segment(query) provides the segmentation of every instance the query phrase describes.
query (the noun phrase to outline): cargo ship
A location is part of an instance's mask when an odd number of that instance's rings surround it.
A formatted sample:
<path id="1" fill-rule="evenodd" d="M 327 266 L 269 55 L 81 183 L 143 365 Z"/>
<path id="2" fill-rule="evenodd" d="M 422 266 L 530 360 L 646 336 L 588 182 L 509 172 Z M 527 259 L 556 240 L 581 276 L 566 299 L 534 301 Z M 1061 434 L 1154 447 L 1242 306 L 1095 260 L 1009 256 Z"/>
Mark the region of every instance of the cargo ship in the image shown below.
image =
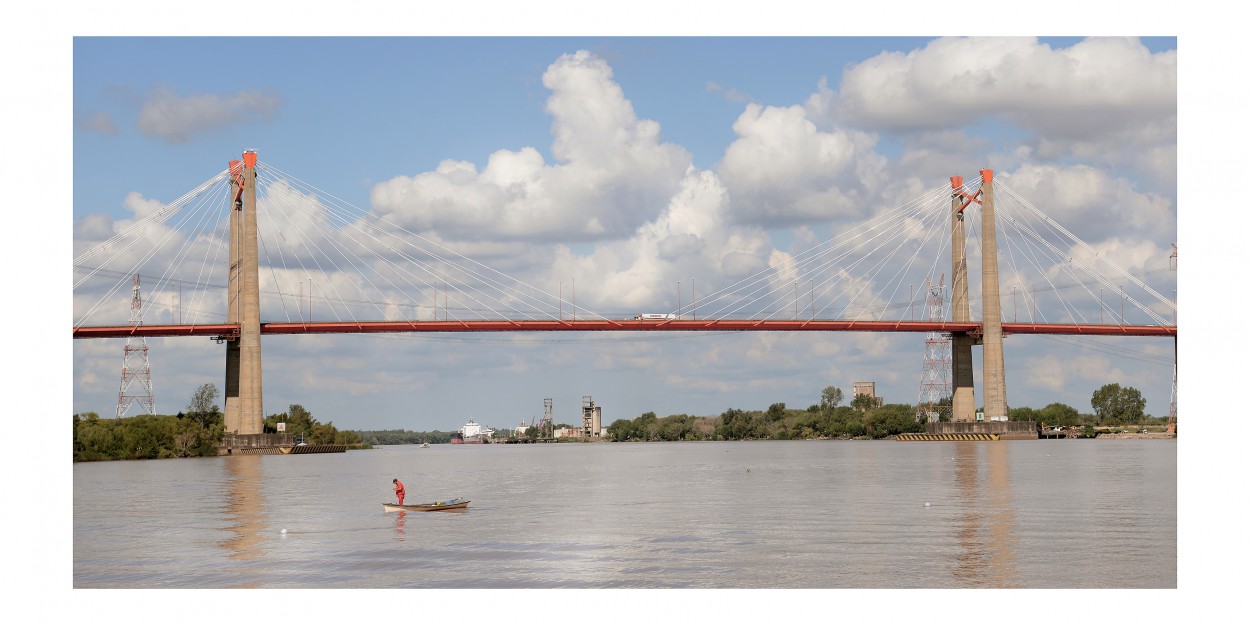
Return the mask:
<path id="1" fill-rule="evenodd" d="M 490 442 L 490 437 L 495 431 L 483 427 L 470 418 L 467 424 L 462 427 L 460 431 L 452 434 L 450 444 L 484 444 Z"/>

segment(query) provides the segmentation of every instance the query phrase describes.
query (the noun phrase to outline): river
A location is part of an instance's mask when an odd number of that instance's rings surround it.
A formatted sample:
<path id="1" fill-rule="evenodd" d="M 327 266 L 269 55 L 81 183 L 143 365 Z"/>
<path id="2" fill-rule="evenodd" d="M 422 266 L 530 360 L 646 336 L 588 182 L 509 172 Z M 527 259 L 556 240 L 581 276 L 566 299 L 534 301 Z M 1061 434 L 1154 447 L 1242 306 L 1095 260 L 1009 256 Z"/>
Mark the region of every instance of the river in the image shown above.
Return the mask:
<path id="1" fill-rule="evenodd" d="M 577 444 L 394 446 L 337 454 L 83 463 L 74 464 L 73 584 L 74 588 L 288 588 L 475 589 L 544 588 L 752 589 L 1177 588 L 1177 456 L 1175 440 L 1061 440 L 978 442 L 790 441 Z M 466 512 L 386 513 L 380 503 L 390 500 L 394 476 L 406 482 L 409 503 L 461 497 L 473 501 Z"/>

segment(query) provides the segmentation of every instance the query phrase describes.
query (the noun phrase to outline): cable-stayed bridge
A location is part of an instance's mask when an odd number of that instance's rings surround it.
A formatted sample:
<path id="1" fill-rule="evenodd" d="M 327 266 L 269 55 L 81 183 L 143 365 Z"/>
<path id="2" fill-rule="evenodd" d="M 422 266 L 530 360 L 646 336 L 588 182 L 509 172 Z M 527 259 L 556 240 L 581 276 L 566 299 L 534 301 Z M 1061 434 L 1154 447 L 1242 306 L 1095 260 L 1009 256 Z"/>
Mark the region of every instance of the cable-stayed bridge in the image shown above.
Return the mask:
<path id="1" fill-rule="evenodd" d="M 574 284 L 542 288 L 470 257 L 402 220 L 363 210 L 248 153 L 168 205 L 75 252 L 74 338 L 209 336 L 226 343 L 226 429 L 244 434 L 259 430 L 261 394 L 260 336 L 317 333 L 675 331 L 832 331 L 949 333 L 955 341 L 956 396 L 971 393 L 971 345 L 985 345 L 987 366 L 1001 368 L 1002 335 L 1025 334 L 1176 337 L 1175 302 L 1119 266 L 1109 253 L 1085 243 L 986 170 L 970 185 L 957 176 L 900 206 L 886 210 L 812 248 L 737 274 L 736 281 L 678 284 L 675 302 L 666 310 L 628 308 L 599 288 L 593 306 L 577 303 Z M 915 320 L 925 295 L 913 286 L 945 272 L 953 277 L 946 321 Z M 140 273 L 145 279 L 144 324 L 133 323 L 125 288 Z M 986 373 L 987 415 L 1007 411 L 988 402 L 990 393 L 1005 396 L 1005 379 Z"/>

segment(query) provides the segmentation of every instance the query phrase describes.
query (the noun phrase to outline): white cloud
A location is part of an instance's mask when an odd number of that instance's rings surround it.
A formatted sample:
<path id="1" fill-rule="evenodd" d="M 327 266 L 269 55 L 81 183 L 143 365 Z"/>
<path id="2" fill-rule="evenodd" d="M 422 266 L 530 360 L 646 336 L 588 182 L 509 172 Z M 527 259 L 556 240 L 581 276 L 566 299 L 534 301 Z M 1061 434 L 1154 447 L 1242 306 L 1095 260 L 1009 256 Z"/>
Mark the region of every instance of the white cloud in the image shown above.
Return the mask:
<path id="1" fill-rule="evenodd" d="M 1028 386 L 1034 387 L 1050 391 L 1065 391 L 1073 380 L 1116 380 L 1125 378 L 1124 372 L 1113 365 L 1107 357 L 1095 355 L 1069 354 L 1062 355 L 1047 354 L 1040 357 L 1025 357 L 1024 369 L 1027 373 L 1025 379 Z M 1077 406 L 1078 410 L 1085 409 Z"/>
<path id="2" fill-rule="evenodd" d="M 906 152 L 899 167 L 910 174 L 933 171 L 938 166 L 956 171 L 973 155 L 975 165 L 1003 169 L 1037 161 L 1081 162 L 1114 167 L 1123 175 L 1135 177 L 1140 187 L 1174 196 L 1177 128 L 1177 55 L 1175 51 L 1152 53 L 1135 38 L 1090 38 L 1068 48 L 1055 49 L 1028 37 L 941 38 L 908 53 L 887 52 L 845 69 L 838 93 L 824 86 L 806 102 L 810 118 L 825 126 L 837 120 L 900 137 Z M 1022 130 L 1026 135 L 991 149 L 989 141 L 1001 142 L 1012 134 L 996 127 L 1002 124 Z M 936 146 L 925 136 L 934 131 L 962 134 Z"/>
<path id="3" fill-rule="evenodd" d="M 242 91 L 231 94 L 201 94 L 182 97 L 170 88 L 164 87 L 158 89 L 142 104 L 136 125 L 143 134 L 161 139 L 167 143 L 184 143 L 190 141 L 194 135 L 216 131 L 233 125 L 272 120 L 280 107 L 280 99 L 275 92 Z"/>
<path id="4" fill-rule="evenodd" d="M 868 189 L 885 178 L 880 173 L 886 161 L 872 151 L 876 138 L 871 135 L 840 130 L 821 132 L 800 106 L 776 107 L 750 104 L 735 122 L 733 128 L 738 138 L 728 147 L 717 171 L 733 197 L 732 219 L 740 223 L 780 226 L 866 214 L 868 201 L 874 196 Z"/>
<path id="5" fill-rule="evenodd" d="M 700 280 L 702 288 L 697 294 L 702 297 L 719 282 L 725 264 L 739 270 L 764 268 L 769 246 L 767 236 L 758 229 L 732 226 L 724 222 L 728 196 L 715 174 L 691 167 L 662 214 L 652 221 L 643 225 L 628 239 L 601 243 L 587 256 L 579 256 L 566 246 L 558 246 L 543 279 L 550 284 L 562 279 L 578 283 L 578 303 L 592 309 L 598 306 L 629 306 L 633 308 L 659 308 L 666 312 L 677 308 L 677 282 L 694 277 Z M 690 306 L 688 281 L 683 289 L 684 306 Z M 633 312 L 662 312 L 648 309 Z"/>
<path id="6" fill-rule="evenodd" d="M 124 206 L 131 211 L 136 219 L 142 219 L 152 215 L 160 211 L 165 206 L 160 201 L 145 198 L 140 194 L 136 192 L 129 192 L 124 201 Z"/>
<path id="7" fill-rule="evenodd" d="M 663 142 L 657 123 L 639 118 L 602 58 L 583 52 L 558 58 L 544 74 L 553 138 L 551 163 L 534 147 L 495 151 L 482 164 L 448 159 L 430 171 L 390 179 L 372 189 L 375 214 L 553 295 L 562 288 L 567 319 L 573 280 L 579 306 L 612 315 L 672 311 L 680 300 L 689 314 L 691 278 L 701 300 L 699 319 L 730 312 L 705 300 L 722 287 L 775 266 L 773 301 L 782 318 L 793 314 L 797 258 L 812 245 L 917 197 L 956 174 L 971 176 L 983 165 L 997 169 L 1001 180 L 1130 271 L 1155 267 L 1175 232 L 1175 202 L 1108 167 L 1109 157 L 1096 153 L 1101 142 L 1137 140 L 1133 167 L 1175 177 L 1175 149 L 1166 124 L 1131 126 L 1079 138 L 1064 130 L 1046 135 L 1056 121 L 1000 93 L 998 105 L 965 100 L 938 103 L 947 120 L 972 120 L 989 110 L 1040 134 L 1037 138 L 997 146 L 968 128 L 946 128 L 889 136 L 902 145 L 900 158 L 882 156 L 877 134 L 854 131 L 833 113 L 842 96 L 824 86 L 802 106 L 746 106 L 733 127 L 736 137 L 714 172 L 697 169 L 683 147 Z M 502 380 L 534 395 L 534 380 L 599 374 L 596 384 L 646 383 L 683 391 L 645 399 L 661 414 L 694 396 L 703 405 L 760 409 L 773 401 L 788 400 L 795 408 L 817 402 L 819 390 L 830 383 L 849 393 L 852 380 L 875 378 L 890 401 L 910 401 L 918 384 L 923 343 L 921 335 L 858 333 L 739 334 L 698 340 L 597 342 L 572 347 L 471 345 L 447 349 L 432 339 L 293 337 L 266 340 L 266 381 L 303 397 L 318 394 L 331 378 L 357 401 L 366 395 L 425 388 L 450 396 L 460 392 L 455 376 Z M 288 254 L 303 240 L 324 259 L 345 260 L 369 243 L 345 238 L 351 229 L 330 225 L 324 200 L 279 183 L 261 197 L 262 207 L 282 228 L 265 230 L 270 243 L 283 236 Z M 272 257 L 262 275 L 262 289 L 298 292 L 299 282 L 314 278 L 321 293 L 339 289 L 347 298 L 379 300 L 386 313 L 369 311 L 358 318 L 433 316 L 435 291 L 423 285 L 401 297 L 378 281 L 372 286 L 346 266 L 308 273 L 301 265 L 282 269 Z M 918 237 L 903 226 L 900 255 L 876 271 L 849 258 L 830 266 L 836 291 L 862 294 L 845 314 L 846 297 L 819 313 L 821 317 L 856 316 L 872 301 L 867 317 L 907 296 L 910 281 L 919 289 L 924 277 L 893 279 L 893 271 Z M 1084 361 L 1074 374 L 1067 355 L 1033 350 L 1008 355 L 1036 369 L 1043 391 L 1031 382 L 1009 382 L 1013 404 L 1042 406 L 1082 376 L 1100 380 L 1118 372 L 1116 358 Z M 162 205 L 133 193 L 125 201 L 135 220 L 90 216 L 75 221 L 75 245 L 104 239 Z M 115 389 L 120 347 L 91 364 L 79 354 L 76 342 L 76 388 L 106 395 Z M 194 110 L 209 103 L 173 98 L 184 104 L 182 136 L 190 136 L 216 118 Z M 206 381 L 220 381 L 217 356 L 208 355 Z M 932 46 L 900 57 L 908 64 L 939 49 Z M 128 296 L 116 298 L 117 320 L 125 322 Z M 937 262 L 935 274 L 949 271 L 949 250 Z M 1117 105 L 1106 94 L 1090 101 L 1111 110 Z M 1091 162 L 1046 164 L 1037 160 L 1062 157 Z M 265 293 L 266 319 L 281 313 Z M 317 317 L 330 318 L 331 308 L 318 298 Z M 75 294 L 75 319 L 90 301 Z M 807 314 L 807 295 L 800 281 L 800 314 Z M 278 372 L 286 368 L 306 372 L 302 381 Z M 950 40 L 948 52 L 965 53 L 959 40 Z M 341 362 L 322 362 L 318 354 L 330 353 Z M 916 266 L 927 271 L 932 258 L 920 258 Z M 983 95 L 993 100 L 993 85 L 982 85 Z M 274 412 L 282 398 L 266 394 Z M 768 228 L 796 226 L 788 235 Z M 467 304 L 453 292 L 453 307 Z M 216 302 L 201 309 L 225 310 Z M 885 313 L 906 316 L 906 308 Z"/>
<path id="8" fill-rule="evenodd" d="M 1114 177 L 1106 171 L 1086 165 L 1063 166 L 1039 164 L 1027 164 L 1014 171 L 996 173 L 1011 189 L 1085 241 L 1095 242 L 1114 235 L 1130 232 L 1152 237 L 1174 238 L 1176 229 L 1176 210 L 1170 200 L 1157 194 L 1138 192 L 1130 181 Z M 1004 206 L 1009 200 L 1001 193 L 995 197 Z"/>
<path id="9" fill-rule="evenodd" d="M 908 53 L 887 52 L 845 69 L 837 102 L 838 111 L 848 119 L 873 128 L 907 129 L 946 128 L 977 122 L 979 117 L 998 115 L 1047 135 L 1071 138 L 1117 131 L 1176 114 L 1176 52 L 1151 53 L 1137 39 L 1090 38 L 1069 48 L 1053 49 L 1031 37 L 941 38 Z"/>
<path id="10" fill-rule="evenodd" d="M 546 163 L 532 146 L 516 151 L 500 150 L 491 155 L 481 173 L 472 162 L 444 161 L 435 171 L 400 177 L 376 185 L 370 198 L 379 214 L 402 225 L 418 229 L 437 229 L 445 236 L 466 239 L 531 239 L 594 240 L 626 236 L 658 215 L 680 184 L 692 157 L 681 147 L 661 141 L 658 123 L 638 118 L 619 86 L 613 81 L 611 68 L 602 59 L 586 51 L 559 57 L 543 75 L 543 83 L 551 92 L 546 108 L 552 119 L 554 165 Z"/>

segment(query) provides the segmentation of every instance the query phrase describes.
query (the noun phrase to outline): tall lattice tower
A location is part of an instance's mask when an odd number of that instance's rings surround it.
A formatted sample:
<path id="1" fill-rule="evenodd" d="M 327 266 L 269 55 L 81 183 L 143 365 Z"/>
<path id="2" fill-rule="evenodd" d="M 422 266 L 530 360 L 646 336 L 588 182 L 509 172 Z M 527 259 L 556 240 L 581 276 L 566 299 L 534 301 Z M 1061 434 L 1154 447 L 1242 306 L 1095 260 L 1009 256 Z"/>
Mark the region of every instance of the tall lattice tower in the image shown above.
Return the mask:
<path id="1" fill-rule="evenodd" d="M 550 398 L 544 398 L 544 416 L 539 425 L 540 437 L 547 440 L 554 438 L 553 405 L 553 400 Z"/>
<path id="2" fill-rule="evenodd" d="M 124 357 L 116 415 L 120 419 L 136 401 L 140 407 L 146 409 L 146 414 L 155 414 L 155 407 L 152 389 L 151 371 L 148 356 L 148 347 L 144 338 L 129 336 L 124 349 Z M 140 277 L 136 273 L 133 278 L 130 326 L 142 325 L 142 301 L 140 291 Z M 142 393 L 128 394 L 128 390 L 135 381 L 141 386 Z"/>
<path id="3" fill-rule="evenodd" d="M 1169 416 L 1167 426 L 1167 433 L 1176 434 L 1177 400 L 1177 366 L 1174 361 L 1174 372 L 1172 384 Z M 1172 244 L 1172 252 L 1169 260 L 1171 269 L 1176 270 L 1177 264 L 1177 248 L 1176 244 Z M 1174 358 L 1176 357 L 1175 342 L 1174 336 Z"/>
<path id="4" fill-rule="evenodd" d="M 950 337 L 943 337 L 939 332 L 928 332 L 925 344 L 925 353 L 922 370 L 921 385 L 916 408 L 917 419 L 927 422 L 938 422 L 944 414 L 948 419 L 951 411 L 949 399 L 952 395 L 951 369 L 952 359 Z M 945 318 L 944 274 L 937 285 L 933 285 L 931 280 L 926 279 L 928 320 L 934 322 L 942 322 Z"/>

